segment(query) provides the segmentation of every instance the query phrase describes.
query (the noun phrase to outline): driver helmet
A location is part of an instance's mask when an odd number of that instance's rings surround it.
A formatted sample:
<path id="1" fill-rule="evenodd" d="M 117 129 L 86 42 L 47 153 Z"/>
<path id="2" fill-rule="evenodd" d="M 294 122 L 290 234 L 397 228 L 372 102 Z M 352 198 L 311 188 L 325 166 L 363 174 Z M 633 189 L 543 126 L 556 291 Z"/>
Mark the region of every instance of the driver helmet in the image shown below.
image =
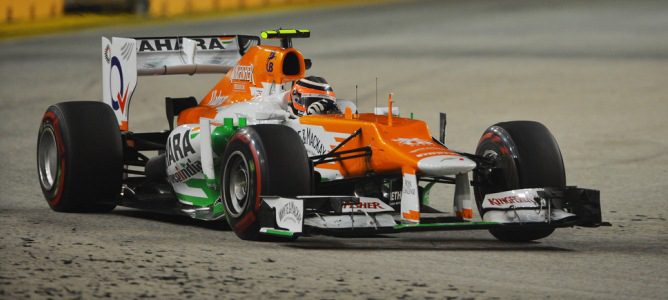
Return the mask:
<path id="1" fill-rule="evenodd" d="M 334 108 L 335 106 L 336 96 L 332 88 L 324 78 L 316 76 L 310 76 L 297 80 L 294 84 L 290 93 L 290 103 L 294 113 L 301 116 L 316 113 L 324 113 L 330 108 Z M 317 102 L 318 104 L 313 107 L 310 107 Z"/>

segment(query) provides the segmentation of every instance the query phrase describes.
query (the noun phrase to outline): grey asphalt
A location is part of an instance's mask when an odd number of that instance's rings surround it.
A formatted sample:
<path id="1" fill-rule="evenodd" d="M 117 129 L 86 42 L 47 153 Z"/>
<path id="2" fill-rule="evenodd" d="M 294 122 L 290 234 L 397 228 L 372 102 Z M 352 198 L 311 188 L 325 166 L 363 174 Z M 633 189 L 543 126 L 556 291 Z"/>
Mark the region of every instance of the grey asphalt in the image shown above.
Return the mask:
<path id="1" fill-rule="evenodd" d="M 384 299 L 397 298 L 456 299 L 665 299 L 668 291 L 668 210 L 668 163 L 666 131 L 668 107 L 668 5 L 664 1 L 417 1 L 241 16 L 218 20 L 166 23 L 137 27 L 119 25 L 73 33 L 0 42 L 0 299 L 47 298 L 155 298 L 159 299 L 206 298 L 335 298 Z M 310 28 L 313 38 L 294 42 L 315 63 L 309 73 L 327 77 L 340 98 L 354 99 L 355 85 L 359 86 L 359 108 L 369 112 L 375 103 L 375 80 L 378 76 L 379 103 L 392 91 L 403 115 L 412 112 L 436 130 L 437 111 L 448 112 L 448 145 L 456 150 L 473 151 L 483 130 L 498 121 L 535 119 L 549 127 L 561 145 L 569 184 L 601 189 L 604 218 L 612 227 L 561 229 L 548 238 L 534 243 L 510 244 L 499 242 L 485 231 L 416 233 L 349 239 L 315 236 L 288 243 L 263 243 L 240 241 L 226 226 L 120 208 L 109 214 L 66 214 L 51 212 L 40 193 L 35 167 L 36 135 L 41 116 L 48 105 L 65 100 L 99 99 L 101 94 L 100 36 L 151 36 L 229 33 L 253 34 L 276 27 Z M 141 78 L 133 100 L 130 129 L 137 131 L 165 129 L 162 105 L 164 96 L 203 96 L 217 79 L 216 75 Z M 447 210 L 451 207 L 452 188 L 438 188 L 431 198 L 435 206 Z"/>

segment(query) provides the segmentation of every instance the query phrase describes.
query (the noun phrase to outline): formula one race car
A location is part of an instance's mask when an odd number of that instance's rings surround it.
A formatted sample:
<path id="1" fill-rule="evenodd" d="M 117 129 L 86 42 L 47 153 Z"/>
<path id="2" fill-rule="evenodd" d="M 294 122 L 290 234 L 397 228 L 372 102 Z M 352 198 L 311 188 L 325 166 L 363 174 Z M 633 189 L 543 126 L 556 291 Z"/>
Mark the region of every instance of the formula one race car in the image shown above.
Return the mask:
<path id="1" fill-rule="evenodd" d="M 400 117 L 390 98 L 387 107 L 377 108 L 374 113 L 358 113 L 354 103 L 336 98 L 332 88 L 322 77 L 304 75 L 312 64 L 292 44 L 292 39 L 310 37 L 310 30 L 282 30 L 262 31 L 261 38 L 280 40 L 280 46 L 262 45 L 260 37 L 243 35 L 129 38 L 102 38 L 103 102 L 64 102 L 50 106 L 43 117 L 38 135 L 37 164 L 41 188 L 50 207 L 59 212 L 106 212 L 118 205 L 153 211 L 182 214 L 201 220 L 226 220 L 240 238 L 253 240 L 271 237 L 295 238 L 300 235 L 319 234 L 345 235 L 387 233 L 420 230 L 488 229 L 496 238 L 506 241 L 529 241 L 546 237 L 559 227 L 580 226 L 595 227 L 602 224 L 598 191 L 567 186 L 560 149 L 548 129 L 538 122 L 520 121 L 498 123 L 484 132 L 474 154 L 453 151 L 444 145 L 445 115 L 441 114 L 440 138 L 433 138 L 424 121 Z M 198 73 L 224 73 L 224 77 L 199 102 L 194 98 L 165 98 L 168 131 L 141 133 L 128 131 L 129 106 L 139 75 L 194 74 Z M 455 185 L 453 212 L 448 214 L 427 206 L 430 190 L 435 183 Z M 474 218 L 472 197 L 477 205 L 480 219 Z"/>

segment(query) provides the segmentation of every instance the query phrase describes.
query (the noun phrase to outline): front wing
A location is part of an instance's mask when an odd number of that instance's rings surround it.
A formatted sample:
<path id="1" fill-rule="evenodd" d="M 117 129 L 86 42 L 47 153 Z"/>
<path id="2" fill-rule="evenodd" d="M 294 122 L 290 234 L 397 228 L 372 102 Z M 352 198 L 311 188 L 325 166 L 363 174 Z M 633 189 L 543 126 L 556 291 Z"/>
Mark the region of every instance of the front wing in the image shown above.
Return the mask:
<path id="1" fill-rule="evenodd" d="M 397 214 L 375 202 L 383 203 L 379 199 L 348 196 L 314 196 L 291 198 L 264 196 L 260 214 L 262 225 L 259 233 L 282 237 L 293 237 L 303 235 L 319 234 L 340 236 L 382 234 L 415 231 L 476 230 L 498 228 L 556 228 L 577 226 L 594 227 L 609 225 L 601 220 L 601 213 L 599 191 L 574 187 L 568 187 L 560 189 L 548 188 L 516 190 L 522 192 L 535 191 L 537 196 L 536 203 L 549 204 L 534 208 L 536 215 L 545 216 L 542 220 L 520 218 L 501 221 L 470 221 L 457 217 L 440 214 L 423 214 L 419 223 L 402 223 Z M 560 219 L 553 218 L 542 210 L 564 210 Z M 507 211 L 509 215 L 517 215 L 518 208 L 511 206 Z"/>

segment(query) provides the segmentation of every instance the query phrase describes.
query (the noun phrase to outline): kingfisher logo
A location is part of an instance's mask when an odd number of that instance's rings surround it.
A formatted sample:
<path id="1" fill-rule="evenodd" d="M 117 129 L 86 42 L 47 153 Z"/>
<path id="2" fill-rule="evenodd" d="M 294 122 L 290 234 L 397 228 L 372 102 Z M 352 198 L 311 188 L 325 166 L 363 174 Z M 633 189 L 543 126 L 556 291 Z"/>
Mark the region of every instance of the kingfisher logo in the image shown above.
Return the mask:
<path id="1" fill-rule="evenodd" d="M 486 201 L 488 201 L 490 205 L 496 206 L 500 206 L 516 204 L 524 203 L 537 204 L 536 200 L 521 197 L 511 196 L 505 196 L 507 197 L 495 198 L 491 198 Z"/>
<path id="2" fill-rule="evenodd" d="M 120 60 L 115 56 L 111 57 L 110 76 L 110 87 L 113 87 L 110 89 L 112 104 L 112 108 L 115 110 L 120 110 L 123 114 L 128 96 L 129 84 L 124 87 L 124 81 L 122 68 Z M 117 69 L 118 77 L 120 84 L 116 90 L 113 84 L 114 69 Z"/>

